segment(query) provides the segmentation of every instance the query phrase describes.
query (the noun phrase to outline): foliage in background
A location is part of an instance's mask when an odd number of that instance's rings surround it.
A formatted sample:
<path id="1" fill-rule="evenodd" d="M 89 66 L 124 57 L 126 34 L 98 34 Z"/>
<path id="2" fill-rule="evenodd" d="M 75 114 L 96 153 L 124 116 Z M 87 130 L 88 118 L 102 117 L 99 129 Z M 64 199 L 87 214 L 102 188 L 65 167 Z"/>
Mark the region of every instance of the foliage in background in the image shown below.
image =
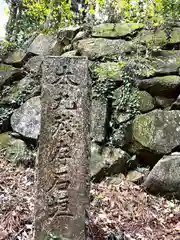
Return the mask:
<path id="1" fill-rule="evenodd" d="M 7 27 L 7 40 L 15 43 L 19 46 L 22 44 L 23 40 L 28 38 L 35 31 L 54 31 L 63 26 L 71 24 L 78 20 L 78 23 L 83 23 L 85 22 L 91 25 L 106 22 L 140 22 L 155 27 L 164 23 L 172 23 L 178 19 L 180 14 L 180 0 L 86 0 L 82 1 L 68 0 L 57 0 L 59 1 L 51 0 L 9 0 L 8 2 L 10 10 L 10 18 Z M 83 2 L 83 5 L 78 3 Z"/>
<path id="2" fill-rule="evenodd" d="M 9 3 L 10 13 L 10 17 L 7 26 L 7 40 L 11 42 L 16 43 L 17 46 L 21 46 L 23 42 L 31 36 L 33 32 L 37 32 L 50 30 L 54 30 L 67 24 L 71 24 L 72 14 L 70 2 L 66 2 L 66 0 L 61 1 L 47 0 L 38 0 L 40 1 L 32 0 L 23 0 L 20 2 L 16 2 L 14 5 L 14 1 Z"/>

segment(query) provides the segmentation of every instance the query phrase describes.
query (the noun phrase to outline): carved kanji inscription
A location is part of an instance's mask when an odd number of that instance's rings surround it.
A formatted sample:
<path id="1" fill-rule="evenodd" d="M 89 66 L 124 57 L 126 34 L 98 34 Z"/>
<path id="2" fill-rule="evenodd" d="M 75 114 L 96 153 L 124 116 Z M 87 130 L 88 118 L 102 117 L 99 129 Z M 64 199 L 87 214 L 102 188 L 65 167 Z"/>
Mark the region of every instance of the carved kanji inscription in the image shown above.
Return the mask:
<path id="1" fill-rule="evenodd" d="M 89 203 L 89 173 L 88 171 L 90 151 L 90 139 L 89 135 L 90 131 L 90 111 L 91 107 L 90 96 L 90 81 L 88 74 L 87 58 L 83 57 L 61 58 L 63 57 L 48 57 L 44 59 L 42 67 L 42 91 L 41 104 L 42 110 L 39 155 L 37 161 L 37 186 L 35 210 L 35 240 L 48 240 L 48 234 L 55 234 L 59 239 L 66 240 L 85 240 L 85 210 Z"/>

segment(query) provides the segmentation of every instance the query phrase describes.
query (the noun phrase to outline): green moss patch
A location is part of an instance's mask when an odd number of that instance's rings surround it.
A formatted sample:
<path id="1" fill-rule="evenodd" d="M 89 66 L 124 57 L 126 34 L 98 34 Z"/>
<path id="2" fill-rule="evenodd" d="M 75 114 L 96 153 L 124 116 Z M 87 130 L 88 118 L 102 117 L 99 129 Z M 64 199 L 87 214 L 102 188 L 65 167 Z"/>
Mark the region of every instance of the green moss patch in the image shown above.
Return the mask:
<path id="1" fill-rule="evenodd" d="M 93 28 L 92 36 L 95 37 L 99 37 L 114 38 L 123 37 L 127 35 L 132 34 L 138 29 L 141 29 L 143 26 L 143 24 L 131 23 L 119 23 L 115 24 L 109 23 L 106 23 L 98 25 Z"/>

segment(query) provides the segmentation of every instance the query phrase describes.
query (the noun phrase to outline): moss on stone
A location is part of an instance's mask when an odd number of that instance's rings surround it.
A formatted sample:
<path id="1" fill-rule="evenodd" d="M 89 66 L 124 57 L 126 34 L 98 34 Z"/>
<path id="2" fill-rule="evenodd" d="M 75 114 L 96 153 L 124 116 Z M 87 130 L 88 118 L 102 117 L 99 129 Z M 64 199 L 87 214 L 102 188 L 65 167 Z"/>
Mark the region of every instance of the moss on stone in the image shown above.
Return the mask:
<path id="1" fill-rule="evenodd" d="M 166 39 L 166 35 L 164 31 L 161 30 L 155 33 L 145 31 L 143 35 L 140 38 L 140 40 L 145 42 L 149 45 L 161 45 L 167 42 Z"/>
<path id="2" fill-rule="evenodd" d="M 19 52 L 14 52 L 11 57 L 12 63 L 20 62 L 22 59 L 22 54 Z"/>
<path id="3" fill-rule="evenodd" d="M 101 63 L 95 68 L 95 72 L 100 76 L 98 77 L 102 79 L 107 78 L 111 78 L 115 79 L 120 80 L 121 75 L 120 70 L 121 67 L 120 67 L 119 63 L 115 62 L 104 62 L 106 63 Z"/>
<path id="4" fill-rule="evenodd" d="M 173 57 L 180 56 L 180 50 L 156 50 L 152 51 L 152 56 L 159 57 L 163 57 L 167 58 L 173 56 Z"/>
<path id="5" fill-rule="evenodd" d="M 153 80 L 156 80 L 160 82 L 160 81 L 163 82 L 172 81 L 170 82 L 175 81 L 176 81 L 180 82 L 180 77 L 178 76 L 173 75 L 170 75 L 166 76 L 154 77 Z"/>
<path id="6" fill-rule="evenodd" d="M 144 31 L 140 37 L 139 35 L 138 39 L 145 42 L 149 45 L 155 46 L 159 46 L 167 44 L 175 44 L 180 42 L 180 28 L 176 28 L 174 29 L 173 29 L 170 36 L 172 36 L 168 39 L 167 40 L 167 36 L 164 30 L 159 30 L 154 33 L 150 31 Z"/>
<path id="7" fill-rule="evenodd" d="M 152 116 L 147 114 L 143 114 L 136 117 L 133 123 L 133 135 L 134 139 L 138 142 L 143 146 L 148 148 L 151 146 L 152 146 L 154 134 L 155 133 L 154 120 L 155 120 L 153 114 Z"/>
<path id="8" fill-rule="evenodd" d="M 169 43 L 180 43 L 180 28 L 177 28 L 173 29 L 173 30 L 171 34 L 171 37 L 169 41 L 171 42 Z"/>
<path id="9" fill-rule="evenodd" d="M 153 97 L 147 92 L 146 91 L 142 91 L 134 90 L 133 93 L 133 97 L 138 100 L 137 101 L 139 107 L 139 111 L 143 113 L 146 112 L 147 112 L 154 109 L 155 108 L 154 101 Z"/>
<path id="10" fill-rule="evenodd" d="M 143 24 L 133 23 L 119 23 L 115 24 L 109 23 L 103 23 L 105 24 L 101 24 L 94 27 L 93 30 L 92 36 L 97 37 L 115 37 L 123 37 L 129 34 L 135 33 L 134 32 L 135 30 L 140 29 L 143 27 Z"/>
<path id="11" fill-rule="evenodd" d="M 19 90 L 18 85 L 14 85 L 16 86 L 13 86 L 11 91 L 14 96 L 18 96 L 19 94 Z"/>
<path id="12" fill-rule="evenodd" d="M 25 143 L 22 140 L 14 138 L 10 135 L 7 133 L 4 133 L 0 134 L 0 153 L 3 158 L 4 156 L 6 160 L 14 163 L 17 164 L 24 162 L 24 163 L 29 161 L 30 160 L 32 156 L 30 152 L 27 148 Z"/>
<path id="13" fill-rule="evenodd" d="M 136 148 L 137 152 L 142 149 L 142 154 L 143 156 L 143 151 L 147 151 L 152 153 L 154 156 L 157 155 L 164 155 L 169 153 L 174 149 L 179 146 L 180 140 L 179 122 L 180 122 L 179 110 L 170 110 L 172 111 L 158 110 L 157 109 L 153 111 L 145 114 L 140 115 L 136 117 L 133 123 L 133 137 L 134 141 L 133 143 L 137 148 L 138 146 L 134 144 L 137 142 L 141 145 L 139 149 Z"/>
<path id="14" fill-rule="evenodd" d="M 2 133 L 1 135 L 0 133 L 0 144 L 1 148 L 6 148 L 10 140 L 10 136 L 6 133 Z"/>
<path id="15" fill-rule="evenodd" d="M 9 65 L 1 64 L 0 65 L 0 71 L 5 71 L 14 70 L 15 68 Z"/>

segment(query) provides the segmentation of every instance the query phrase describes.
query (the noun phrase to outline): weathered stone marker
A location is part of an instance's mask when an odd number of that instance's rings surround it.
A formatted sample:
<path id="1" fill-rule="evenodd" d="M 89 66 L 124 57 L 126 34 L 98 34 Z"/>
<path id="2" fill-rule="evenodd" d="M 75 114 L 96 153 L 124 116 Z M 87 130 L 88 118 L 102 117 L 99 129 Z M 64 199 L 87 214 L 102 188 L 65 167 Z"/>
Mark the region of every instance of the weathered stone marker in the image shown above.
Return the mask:
<path id="1" fill-rule="evenodd" d="M 42 67 L 42 89 L 41 104 L 42 108 L 40 142 L 39 153 L 37 163 L 37 188 L 35 208 L 35 240 L 52 240 L 52 236 L 56 236 L 58 240 L 85 240 L 85 209 L 89 203 L 89 177 L 88 170 L 90 151 L 89 133 L 90 131 L 90 80 L 88 76 L 88 69 L 87 58 L 83 57 L 61 58 L 63 57 L 45 57 Z"/>

